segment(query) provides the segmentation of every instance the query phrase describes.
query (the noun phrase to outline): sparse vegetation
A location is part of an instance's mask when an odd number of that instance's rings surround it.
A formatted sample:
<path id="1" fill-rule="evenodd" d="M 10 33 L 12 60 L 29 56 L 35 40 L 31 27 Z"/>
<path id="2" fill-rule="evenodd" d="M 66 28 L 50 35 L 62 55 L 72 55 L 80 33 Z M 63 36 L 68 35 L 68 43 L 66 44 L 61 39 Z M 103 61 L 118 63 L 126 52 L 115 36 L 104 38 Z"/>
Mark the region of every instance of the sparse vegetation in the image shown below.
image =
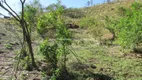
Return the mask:
<path id="1" fill-rule="evenodd" d="M 65 10 L 64 15 L 69 17 L 72 18 L 81 18 L 85 16 L 83 12 L 83 11 L 80 10 L 76 8 L 77 9 L 71 8 L 69 8 Z"/>

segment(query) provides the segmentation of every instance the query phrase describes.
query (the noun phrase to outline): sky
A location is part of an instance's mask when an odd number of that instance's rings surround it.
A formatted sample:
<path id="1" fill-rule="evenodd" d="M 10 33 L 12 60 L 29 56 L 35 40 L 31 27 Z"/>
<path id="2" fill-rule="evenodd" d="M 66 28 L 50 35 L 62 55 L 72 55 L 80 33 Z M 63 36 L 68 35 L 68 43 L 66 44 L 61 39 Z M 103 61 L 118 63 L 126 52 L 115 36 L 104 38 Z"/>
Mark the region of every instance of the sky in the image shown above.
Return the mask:
<path id="1" fill-rule="evenodd" d="M 68 8 L 79 8 L 87 6 L 87 1 L 90 1 L 88 0 L 61 0 L 61 3 L 67 7 Z M 17 12 L 19 12 L 21 8 L 20 5 L 20 0 L 6 0 L 7 2 L 13 9 L 14 10 Z M 44 7 L 48 6 L 50 4 L 55 3 L 58 1 L 56 0 L 39 0 L 43 6 Z M 105 0 L 93 0 L 93 4 L 101 4 L 102 3 L 107 1 Z M 8 13 L 1 8 L 0 9 L 0 13 L 5 14 L 3 15 L 8 15 Z M 26 3 L 32 2 L 34 0 L 26 0 Z"/>

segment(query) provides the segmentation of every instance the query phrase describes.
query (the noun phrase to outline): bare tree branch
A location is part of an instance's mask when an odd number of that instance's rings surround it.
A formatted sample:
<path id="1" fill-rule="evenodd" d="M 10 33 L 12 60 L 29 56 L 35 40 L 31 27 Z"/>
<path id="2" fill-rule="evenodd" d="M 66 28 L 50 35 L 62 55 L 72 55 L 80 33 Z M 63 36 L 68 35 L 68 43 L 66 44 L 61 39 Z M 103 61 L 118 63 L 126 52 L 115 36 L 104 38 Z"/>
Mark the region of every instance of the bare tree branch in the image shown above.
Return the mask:
<path id="1" fill-rule="evenodd" d="M 20 0 L 22 5 L 22 11 L 21 18 L 23 22 L 25 25 L 25 29 L 28 35 L 29 35 L 29 30 L 27 26 L 28 26 L 26 21 L 24 19 L 24 4 L 26 0 L 22 1 L 23 0 Z"/>
<path id="2" fill-rule="evenodd" d="M 21 19 L 19 16 L 15 16 L 14 13 L 17 15 L 19 15 L 12 9 L 11 8 L 6 2 L 6 0 L 0 0 L 0 7 L 1 7 L 12 15 L 20 24 L 23 31 L 23 42 L 24 46 L 21 48 L 26 48 L 26 44 L 27 45 L 29 53 L 31 57 L 31 60 L 33 68 L 34 68 L 38 69 L 37 64 L 36 66 L 34 55 L 32 46 L 31 37 L 29 32 L 27 23 L 24 18 L 24 4 L 26 0 L 20 0 L 22 6 Z M 6 7 L 2 4 L 4 3 L 6 6 Z"/>
<path id="3" fill-rule="evenodd" d="M 12 12 L 2 5 L 1 4 L 0 2 L 0 6 L 5 10 L 11 14 L 16 20 L 20 22 L 20 18 L 19 20 Z"/>
<path id="4" fill-rule="evenodd" d="M 19 1 L 23 4 L 24 4 L 26 0 L 22 1 L 22 0 Z"/>
<path id="5" fill-rule="evenodd" d="M 20 17 L 11 7 L 7 4 L 6 0 L 4 0 L 4 2 L 9 9 L 20 19 Z"/>
<path id="6" fill-rule="evenodd" d="M 26 0 L 24 0 L 23 2 L 24 4 Z"/>
<path id="7" fill-rule="evenodd" d="M 22 0 L 19 1 L 22 3 Z"/>

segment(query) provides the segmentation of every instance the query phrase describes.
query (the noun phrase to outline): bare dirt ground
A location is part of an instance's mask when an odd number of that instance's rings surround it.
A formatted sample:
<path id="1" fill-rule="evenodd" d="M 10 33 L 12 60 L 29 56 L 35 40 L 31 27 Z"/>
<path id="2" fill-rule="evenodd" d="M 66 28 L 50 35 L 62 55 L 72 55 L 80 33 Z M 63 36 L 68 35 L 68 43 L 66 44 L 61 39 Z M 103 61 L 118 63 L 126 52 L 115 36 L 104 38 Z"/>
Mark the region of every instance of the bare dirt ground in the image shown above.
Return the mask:
<path id="1" fill-rule="evenodd" d="M 14 58 L 15 56 L 12 51 L 5 51 L 4 47 L 1 43 L 0 46 L 0 50 L 1 48 L 0 53 L 0 79 L 4 79 L 5 80 L 13 74 L 13 68 Z"/>
<path id="2" fill-rule="evenodd" d="M 13 80 L 11 79 L 18 80 L 40 80 L 40 75 L 41 73 L 37 71 L 30 71 L 20 70 L 16 70 L 16 63 L 15 59 L 14 59 L 16 55 L 14 50 L 6 50 L 3 44 L 0 44 L 0 80 Z"/>

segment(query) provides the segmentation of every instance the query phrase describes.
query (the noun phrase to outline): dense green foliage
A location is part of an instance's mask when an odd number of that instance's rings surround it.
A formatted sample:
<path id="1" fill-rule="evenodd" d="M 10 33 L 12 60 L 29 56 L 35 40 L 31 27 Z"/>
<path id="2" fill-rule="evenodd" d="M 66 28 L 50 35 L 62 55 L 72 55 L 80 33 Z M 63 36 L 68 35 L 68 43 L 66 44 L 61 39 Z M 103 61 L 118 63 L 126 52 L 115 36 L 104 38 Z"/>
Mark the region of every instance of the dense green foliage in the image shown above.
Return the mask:
<path id="1" fill-rule="evenodd" d="M 50 62 L 52 63 L 52 67 L 56 69 L 57 67 L 57 54 L 58 56 L 57 51 L 57 45 L 56 44 L 52 45 L 49 45 L 48 41 L 46 39 L 40 46 L 40 50 L 44 56 L 44 59 L 47 60 L 47 63 Z"/>
<path id="2" fill-rule="evenodd" d="M 29 29 L 32 30 L 30 29 L 35 30 L 36 28 L 36 24 L 38 20 L 38 19 L 37 15 L 38 17 L 42 12 L 42 7 L 39 1 L 40 0 L 35 0 L 30 4 L 26 4 L 24 10 L 25 12 L 24 17 L 25 19 L 28 23 Z"/>
<path id="3" fill-rule="evenodd" d="M 142 27 L 141 21 L 142 23 L 142 4 L 136 2 L 132 4 L 131 7 L 132 8 L 119 8 L 122 18 L 118 21 L 119 20 L 115 21 L 117 20 L 111 22 L 111 23 L 108 27 L 113 33 L 114 31 L 117 37 L 116 42 L 120 44 L 122 46 L 126 48 L 130 48 L 132 49 L 136 47 L 139 43 L 142 43 L 142 29 L 141 25 Z"/>

